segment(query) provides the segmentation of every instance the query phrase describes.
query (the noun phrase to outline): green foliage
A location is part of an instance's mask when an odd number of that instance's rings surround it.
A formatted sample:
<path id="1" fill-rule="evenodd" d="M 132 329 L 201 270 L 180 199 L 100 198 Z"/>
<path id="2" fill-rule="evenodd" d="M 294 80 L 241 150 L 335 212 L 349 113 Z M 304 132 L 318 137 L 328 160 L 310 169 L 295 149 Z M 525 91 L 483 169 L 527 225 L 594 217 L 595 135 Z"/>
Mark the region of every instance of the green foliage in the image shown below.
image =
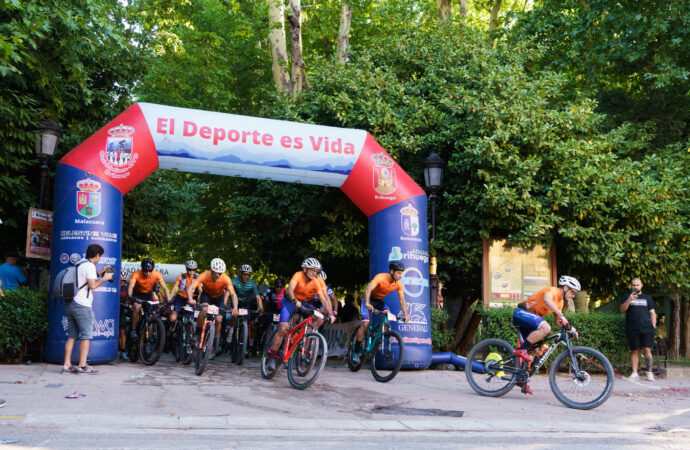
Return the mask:
<path id="1" fill-rule="evenodd" d="M 573 340 L 573 345 L 586 346 L 599 350 L 608 358 L 617 371 L 629 367 L 630 355 L 630 350 L 625 334 L 625 316 L 621 314 L 577 313 L 566 313 L 568 320 L 578 331 L 580 336 L 578 340 Z M 503 308 L 482 310 L 483 323 L 477 336 L 477 341 L 489 338 L 502 338 L 515 347 L 517 343 L 517 332 L 512 325 L 512 316 L 514 309 L 507 307 Z M 553 315 L 549 314 L 544 319 L 549 322 L 553 330 L 559 330 L 554 321 Z M 551 360 L 565 347 L 560 346 L 550 358 Z"/>
<path id="2" fill-rule="evenodd" d="M 442 330 L 442 325 L 446 325 L 449 315 L 447 311 L 435 308 L 431 308 L 431 327 L 432 349 L 434 352 L 438 352 L 442 350 L 444 346 L 451 343 L 453 339 L 453 334 L 450 329 Z"/>
<path id="3" fill-rule="evenodd" d="M 11 291 L 5 291 L 5 296 L 0 298 L 0 360 L 11 361 L 26 354 L 27 349 L 30 345 L 41 341 L 48 328 L 48 295 L 47 291 L 36 291 L 23 286 Z"/>

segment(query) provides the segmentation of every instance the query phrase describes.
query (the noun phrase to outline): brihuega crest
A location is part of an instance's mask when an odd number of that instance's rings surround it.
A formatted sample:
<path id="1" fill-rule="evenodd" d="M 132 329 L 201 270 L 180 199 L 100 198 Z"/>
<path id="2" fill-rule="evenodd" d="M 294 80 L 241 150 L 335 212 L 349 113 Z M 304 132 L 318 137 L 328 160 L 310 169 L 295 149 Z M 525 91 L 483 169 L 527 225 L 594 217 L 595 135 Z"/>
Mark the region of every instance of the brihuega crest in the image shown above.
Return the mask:
<path id="1" fill-rule="evenodd" d="M 133 135 L 135 131 L 134 127 L 121 124 L 119 126 L 109 129 L 105 150 L 100 152 L 100 158 L 101 162 L 105 167 L 105 174 L 113 178 L 127 178 L 130 174 L 130 170 L 136 162 L 139 155 L 134 150 Z"/>
<path id="2" fill-rule="evenodd" d="M 76 207 L 78 214 L 89 219 L 99 215 L 101 211 L 101 185 L 98 181 L 87 178 L 77 182 L 77 186 L 79 190 L 77 193 L 77 202 Z"/>
<path id="3" fill-rule="evenodd" d="M 373 163 L 373 185 L 374 189 L 378 194 L 385 195 L 389 195 L 395 192 L 397 188 L 397 182 L 394 165 L 394 160 L 384 153 L 379 153 L 371 156 Z"/>

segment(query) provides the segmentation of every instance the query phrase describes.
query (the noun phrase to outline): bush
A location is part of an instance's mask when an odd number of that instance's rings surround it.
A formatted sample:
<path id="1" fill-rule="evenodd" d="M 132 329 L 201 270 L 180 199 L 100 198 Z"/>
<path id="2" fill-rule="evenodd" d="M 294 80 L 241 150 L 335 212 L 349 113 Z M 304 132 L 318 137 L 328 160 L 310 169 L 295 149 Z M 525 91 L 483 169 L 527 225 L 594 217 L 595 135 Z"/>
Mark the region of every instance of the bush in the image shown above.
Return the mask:
<path id="1" fill-rule="evenodd" d="M 433 352 L 438 352 L 442 350 L 444 346 L 452 342 L 453 336 L 451 330 L 442 330 L 441 327 L 446 324 L 449 318 L 449 314 L 444 310 L 440 310 L 435 308 L 431 308 L 431 328 L 432 348 Z"/>
<path id="2" fill-rule="evenodd" d="M 25 287 L 21 287 L 13 291 L 5 291 L 5 296 L 0 298 L 0 357 L 4 361 L 24 360 L 28 349 L 33 344 L 39 343 L 44 339 L 48 326 L 48 292 L 33 290 Z"/>
<path id="3" fill-rule="evenodd" d="M 625 316 L 621 314 L 607 314 L 592 312 L 590 313 L 569 313 L 565 314 L 567 318 L 576 328 L 581 336 L 578 340 L 573 341 L 574 345 L 591 347 L 600 351 L 607 357 L 618 373 L 622 368 L 629 368 L 630 354 L 629 346 L 625 334 Z M 483 322 L 477 337 L 477 342 L 482 339 L 493 338 L 499 338 L 505 340 L 515 347 L 517 343 L 517 334 L 511 323 L 512 319 L 513 308 L 505 307 L 498 309 L 482 310 Z M 544 317 L 551 325 L 553 330 L 558 330 L 552 313 Z M 550 359 L 561 351 L 556 350 Z"/>

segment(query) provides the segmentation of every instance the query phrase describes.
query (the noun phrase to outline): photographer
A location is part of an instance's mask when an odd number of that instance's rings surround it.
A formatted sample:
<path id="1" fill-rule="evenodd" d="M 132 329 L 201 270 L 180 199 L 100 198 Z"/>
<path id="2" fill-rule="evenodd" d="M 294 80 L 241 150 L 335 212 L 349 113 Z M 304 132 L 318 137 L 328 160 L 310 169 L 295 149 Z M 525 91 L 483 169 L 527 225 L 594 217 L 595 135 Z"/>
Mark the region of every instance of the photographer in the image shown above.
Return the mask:
<path id="1" fill-rule="evenodd" d="M 652 359 L 651 348 L 653 346 L 656 327 L 656 321 L 655 304 L 652 298 L 648 295 L 642 293 L 643 284 L 640 278 L 634 278 L 631 282 L 632 291 L 622 298 L 620 310 L 626 313 L 626 333 L 632 353 L 632 373 L 629 378 L 631 380 L 638 380 L 639 351 L 641 347 L 645 357 L 648 381 L 654 381 L 652 370 L 653 363 Z"/>
<path id="2" fill-rule="evenodd" d="M 107 281 L 112 281 L 114 269 L 109 265 L 97 272 L 95 266 L 100 260 L 104 252 L 103 247 L 97 244 L 92 244 L 87 247 L 86 258 L 77 263 L 77 285 L 79 289 L 73 300 L 65 305 L 68 327 L 68 338 L 65 344 L 64 364 L 61 373 L 85 373 L 94 374 L 98 372 L 86 363 L 91 340 L 93 336 L 93 330 L 94 314 L 92 306 L 93 300 L 93 291 Z M 71 363 L 71 356 L 77 339 L 80 339 L 79 350 L 79 365 L 75 368 Z"/>

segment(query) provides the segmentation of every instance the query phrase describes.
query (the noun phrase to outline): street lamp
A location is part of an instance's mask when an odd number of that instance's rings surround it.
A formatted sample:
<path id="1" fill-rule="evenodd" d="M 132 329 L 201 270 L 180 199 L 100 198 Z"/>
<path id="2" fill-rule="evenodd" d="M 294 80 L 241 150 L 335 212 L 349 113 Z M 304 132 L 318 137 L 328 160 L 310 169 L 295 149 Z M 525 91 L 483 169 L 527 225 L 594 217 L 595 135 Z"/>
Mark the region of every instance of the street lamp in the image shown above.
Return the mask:
<path id="1" fill-rule="evenodd" d="M 432 231 L 431 242 L 435 242 L 436 230 L 436 199 L 441 190 L 444 161 L 436 152 L 433 151 L 424 161 L 424 173 L 425 185 L 429 193 L 429 198 L 431 202 Z M 432 308 L 438 308 L 438 279 L 436 267 L 436 259 L 433 255 L 430 259 L 430 302 Z"/>
<path id="2" fill-rule="evenodd" d="M 41 123 L 40 135 L 36 139 L 35 148 L 36 154 L 41 162 L 40 187 L 38 205 L 38 209 L 43 209 L 45 192 L 48 176 L 48 163 L 54 156 L 58 141 L 63 129 L 60 125 L 48 119 Z M 37 259 L 32 257 L 29 262 L 29 286 L 33 289 L 38 289 L 39 285 L 41 269 Z"/>

